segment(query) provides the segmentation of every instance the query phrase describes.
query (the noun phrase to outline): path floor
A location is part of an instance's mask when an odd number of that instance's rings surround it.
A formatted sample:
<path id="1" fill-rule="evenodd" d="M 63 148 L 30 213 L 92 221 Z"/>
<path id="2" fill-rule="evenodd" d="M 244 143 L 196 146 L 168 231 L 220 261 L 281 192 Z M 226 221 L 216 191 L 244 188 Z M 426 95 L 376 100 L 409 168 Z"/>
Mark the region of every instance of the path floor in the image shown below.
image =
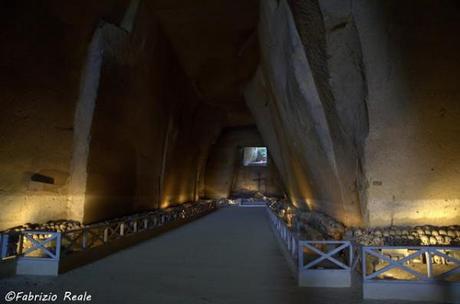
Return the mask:
<path id="1" fill-rule="evenodd" d="M 228 207 L 219 210 L 191 223 L 93 263 L 54 278 L 34 277 L 15 277 L 0 281 L 0 303 L 3 303 L 5 294 L 11 290 L 46 294 L 53 293 L 58 295 L 57 303 L 61 303 L 65 290 L 77 294 L 87 291 L 92 297 L 91 303 L 126 304 L 149 303 L 175 303 L 179 304 L 210 303 L 278 303 L 282 304 L 297 303 L 319 303 L 336 304 L 367 303 L 396 304 L 402 301 L 362 301 L 360 287 L 341 289 L 309 288 L 299 288 L 291 274 L 271 229 L 264 208 L 247 208 Z"/>

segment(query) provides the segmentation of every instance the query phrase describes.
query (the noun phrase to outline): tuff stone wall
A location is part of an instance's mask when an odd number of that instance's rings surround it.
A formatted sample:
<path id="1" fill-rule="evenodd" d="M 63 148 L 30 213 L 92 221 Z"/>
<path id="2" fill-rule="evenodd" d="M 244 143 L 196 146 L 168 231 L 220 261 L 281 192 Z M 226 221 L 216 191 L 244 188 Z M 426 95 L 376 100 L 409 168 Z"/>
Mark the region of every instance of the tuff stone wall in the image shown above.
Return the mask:
<path id="1" fill-rule="evenodd" d="M 454 186 L 460 178 L 458 157 L 460 133 L 456 122 L 459 117 L 459 97 L 454 75 L 459 63 L 455 56 L 460 49 L 460 45 L 454 37 L 458 29 L 458 4 L 454 1 L 439 2 L 421 1 L 379 1 L 291 0 L 293 1 L 262 1 L 259 35 L 262 58 L 260 68 L 246 90 L 246 99 L 279 170 L 292 203 L 299 208 L 307 208 L 326 213 L 347 225 L 368 225 L 372 226 L 429 224 L 436 225 L 448 225 L 460 222 L 458 187 Z"/>
<path id="2" fill-rule="evenodd" d="M 199 197 L 200 178 L 203 174 L 205 160 L 207 156 L 208 148 L 219 132 L 222 118 L 218 110 L 206 105 L 201 104 L 180 65 L 168 40 L 161 30 L 158 21 L 153 16 L 153 8 L 151 3 L 146 2 L 139 7 L 139 14 L 133 27 L 131 35 L 114 27 L 107 30 L 106 47 L 101 73 L 100 85 L 94 111 L 88 161 L 83 223 L 89 223 L 151 209 L 193 201 Z M 206 132 L 207 127 L 215 131 Z"/>
<path id="3" fill-rule="evenodd" d="M 366 207 L 370 225 L 454 225 L 460 223 L 460 189 L 457 184 L 460 179 L 460 130 L 458 122 L 460 118 L 460 94 L 457 77 L 460 62 L 458 58 L 460 43 L 456 37 L 460 29 L 459 19 L 460 13 L 458 1 L 386 1 L 381 3 L 376 1 L 353 1 L 353 12 L 360 37 L 369 94 L 367 102 L 369 113 L 370 128 L 365 148 L 365 170 L 368 185 Z"/>
<path id="4" fill-rule="evenodd" d="M 0 197 L 1 203 L 0 230 L 29 222 L 42 222 L 67 218 L 87 223 L 131 213 L 196 200 L 203 192 L 203 175 L 208 148 L 217 136 L 225 116 L 222 111 L 199 102 L 194 89 L 182 69 L 168 40 L 162 32 L 154 11 L 154 2 L 143 1 L 134 19 L 131 15 L 124 28 L 119 27 L 128 8 L 129 1 L 80 2 L 76 5 L 60 1 L 34 2 L 16 1 L 2 4 L 1 14 L 6 23 L 2 44 L 1 66 L 8 72 L 0 74 L 1 86 L 0 100 L 2 108 L 0 123 Z M 30 180 L 35 173 L 54 179 L 53 185 Z"/>
<path id="5" fill-rule="evenodd" d="M 94 28 L 100 18 L 116 24 L 121 20 L 127 1 L 80 1 L 77 5 L 64 1 L 3 1 L 0 5 L 0 16 L 2 23 L 0 66 L 0 160 L 0 230 L 28 222 L 40 222 L 67 217 L 70 168 L 73 146 L 74 112 L 79 93 L 80 76 Z M 32 175 L 37 173 L 54 179 L 53 185 L 30 180 Z"/>
<path id="6" fill-rule="evenodd" d="M 345 66 L 343 71 L 337 77 L 346 73 L 350 73 L 349 86 L 358 84 L 358 90 L 349 90 L 355 95 L 353 99 L 335 98 L 344 92 L 335 92 L 325 80 L 330 78 L 331 73 L 322 66 L 330 64 L 322 54 L 320 45 L 310 56 L 306 56 L 305 49 L 287 2 L 263 1 L 259 33 L 262 56 L 261 68 L 246 92 L 247 102 L 261 129 L 262 136 L 272 151 L 275 162 L 280 170 L 290 198 L 297 207 L 314 209 L 325 212 L 347 224 L 358 225 L 362 223 L 358 194 L 356 190 L 359 176 L 359 152 L 362 138 L 366 133 L 366 113 L 363 105 L 365 93 L 362 89 L 362 76 L 359 70 L 359 63 Z M 311 43 L 316 45 L 320 42 L 314 36 Z M 304 39 L 310 38 L 307 32 Z M 355 33 L 349 33 L 353 38 Z M 337 67 L 331 64 L 332 69 Z"/>

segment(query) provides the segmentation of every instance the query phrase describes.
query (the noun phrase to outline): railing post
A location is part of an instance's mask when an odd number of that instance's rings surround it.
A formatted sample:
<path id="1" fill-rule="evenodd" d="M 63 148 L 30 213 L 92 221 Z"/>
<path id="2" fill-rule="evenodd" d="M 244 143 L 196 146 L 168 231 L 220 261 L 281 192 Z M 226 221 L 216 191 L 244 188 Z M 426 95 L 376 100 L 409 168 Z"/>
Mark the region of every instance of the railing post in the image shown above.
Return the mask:
<path id="1" fill-rule="evenodd" d="M 85 249 L 87 248 L 87 235 L 88 237 L 87 229 L 85 228 L 83 228 L 82 235 L 82 248 Z"/>
<path id="2" fill-rule="evenodd" d="M 57 260 L 60 260 L 61 244 L 61 234 L 60 232 L 56 232 L 56 244 L 55 255 Z"/>
<path id="3" fill-rule="evenodd" d="M 0 258 L 2 259 L 6 257 L 8 253 L 9 241 L 9 235 L 7 234 L 2 234 L 1 236 L 0 234 L 1 242 L 1 254 Z"/>
<path id="4" fill-rule="evenodd" d="M 427 267 L 427 274 L 428 278 L 432 279 L 432 264 L 431 253 L 429 248 L 427 248 L 425 252 L 426 261 Z"/>
<path id="5" fill-rule="evenodd" d="M 22 232 L 19 235 L 19 239 L 18 241 L 16 250 L 18 255 L 21 255 L 23 251 L 23 245 L 24 239 L 23 241 L 24 236 Z"/>
<path id="6" fill-rule="evenodd" d="M 109 228 L 107 226 L 104 230 L 104 234 L 103 237 L 104 243 L 108 242 L 108 232 Z"/>
<path id="7" fill-rule="evenodd" d="M 362 272 L 363 280 L 366 280 L 367 273 L 367 269 L 366 264 L 367 264 L 366 257 L 366 247 L 364 246 L 362 246 L 361 250 L 362 268 Z"/>
<path id="8" fill-rule="evenodd" d="M 353 254 L 353 250 L 351 242 L 347 242 L 349 243 L 349 266 L 352 267 L 353 265 L 353 258 L 354 258 Z"/>
<path id="9" fill-rule="evenodd" d="M 302 242 L 299 241 L 298 244 L 298 272 L 299 274 L 302 270 L 303 266 L 303 247 Z"/>
<path id="10" fill-rule="evenodd" d="M 120 236 L 124 236 L 125 232 L 125 225 L 126 224 L 122 223 L 120 225 Z"/>
<path id="11" fill-rule="evenodd" d="M 299 242 L 295 237 L 294 240 L 294 245 L 292 249 L 292 254 L 294 258 L 297 258 L 299 243 Z"/>

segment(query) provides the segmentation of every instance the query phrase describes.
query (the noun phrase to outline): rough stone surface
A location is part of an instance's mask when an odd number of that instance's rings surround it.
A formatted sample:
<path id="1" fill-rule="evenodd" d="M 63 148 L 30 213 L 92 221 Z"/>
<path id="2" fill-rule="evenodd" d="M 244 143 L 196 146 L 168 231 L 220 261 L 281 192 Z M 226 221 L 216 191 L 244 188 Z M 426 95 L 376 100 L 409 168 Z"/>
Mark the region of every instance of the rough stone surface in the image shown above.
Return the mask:
<path id="1" fill-rule="evenodd" d="M 458 121 L 460 117 L 460 97 L 457 76 L 460 65 L 458 58 L 460 43 L 458 39 L 460 11 L 458 1 L 364 1 L 353 1 L 353 15 L 360 37 L 368 88 L 369 134 L 365 146 L 365 172 L 367 183 L 367 200 L 362 202 L 367 214 L 369 224 L 375 226 L 398 225 L 454 225 L 460 223 L 460 189 L 457 184 L 460 179 L 460 131 Z"/>
<path id="2" fill-rule="evenodd" d="M 138 1 L 135 10 L 128 0 L 67 2 L 59 1 L 20 1 L 2 1 L 0 12 L 3 22 L 0 86 L 0 119 L 0 198 L 2 206 L 0 229 L 31 222 L 40 222 L 68 218 L 88 223 L 154 208 L 195 200 L 204 194 L 204 172 L 210 146 L 224 125 L 231 126 L 254 124 L 240 92 L 240 86 L 251 77 L 258 60 L 257 43 L 255 32 L 258 12 L 257 1 L 226 1 L 224 8 L 213 1 L 205 1 L 198 6 L 188 4 L 184 1 Z M 37 172 L 55 180 L 54 185 L 30 181 L 30 177 Z M 239 22 L 234 22 L 233 14 L 240 14 Z"/>
<path id="3" fill-rule="evenodd" d="M 262 58 L 262 65 L 253 82 L 248 88 L 246 94 L 248 104 L 261 130 L 262 136 L 272 150 L 274 159 L 284 180 L 290 198 L 298 208 L 311 208 L 327 213 L 345 223 L 353 225 L 360 224 L 362 220 L 359 201 L 356 189 L 358 170 L 357 172 L 359 138 L 366 134 L 357 126 L 348 130 L 342 126 L 356 123 L 355 112 L 362 117 L 364 92 L 358 92 L 353 104 L 348 104 L 345 99 L 332 100 L 330 85 L 317 87 L 320 81 L 324 82 L 324 71 L 318 71 L 325 59 L 320 48 L 309 57 L 307 57 L 288 4 L 280 0 L 279 5 L 273 1 L 263 1 L 261 19 L 259 28 Z M 355 66 L 346 67 L 356 76 L 356 81 L 362 90 L 362 77 Z M 332 43 L 338 44 L 341 39 L 337 38 Z M 311 59 L 319 63 L 311 65 Z M 355 37 L 354 32 L 348 36 Z M 267 119 L 271 123 L 264 123 Z"/>
<path id="4" fill-rule="evenodd" d="M 82 1 L 78 3 L 55 1 L 20 1 L 3 1 L 0 5 L 0 17 L 2 21 L 2 34 L 0 40 L 2 47 L 0 59 L 0 148 L 0 197 L 2 213 L 0 211 L 0 229 L 31 222 L 45 222 L 52 219 L 66 218 L 68 214 L 67 203 L 69 188 L 70 165 L 73 150 L 74 112 L 79 93 L 80 75 L 94 27 L 103 16 L 107 22 L 118 23 L 122 17 L 127 1 L 122 0 L 110 1 Z M 30 178 L 33 174 L 43 172 L 56 180 L 54 184 L 33 183 Z"/>
<path id="5" fill-rule="evenodd" d="M 459 131 L 456 122 L 459 118 L 459 97 L 455 75 L 459 65 L 456 55 L 460 46 L 455 36 L 458 28 L 458 3 L 454 1 L 438 2 L 361 1 L 309 0 L 301 1 L 291 0 L 288 7 L 286 1 L 263 1 L 259 34 L 262 58 L 260 68 L 246 90 L 246 100 L 277 165 L 289 196 L 295 207 L 323 212 L 350 226 L 419 225 L 423 224 L 442 225 L 460 223 L 459 195 L 456 183 L 459 178 Z"/>
<path id="6" fill-rule="evenodd" d="M 211 108 L 200 103 L 193 89 L 188 82 L 165 36 L 159 29 L 158 21 L 147 19 L 149 15 L 141 16 L 132 37 L 120 36 L 119 30 L 115 28 L 107 34 L 107 48 L 101 73 L 101 81 L 92 124 L 90 148 L 88 158 L 84 216 L 84 222 L 89 223 L 140 211 L 191 201 L 198 197 L 199 179 L 203 171 L 209 145 L 217 136 L 220 126 L 219 113 Z M 204 132 L 205 128 L 215 129 L 210 132 Z"/>

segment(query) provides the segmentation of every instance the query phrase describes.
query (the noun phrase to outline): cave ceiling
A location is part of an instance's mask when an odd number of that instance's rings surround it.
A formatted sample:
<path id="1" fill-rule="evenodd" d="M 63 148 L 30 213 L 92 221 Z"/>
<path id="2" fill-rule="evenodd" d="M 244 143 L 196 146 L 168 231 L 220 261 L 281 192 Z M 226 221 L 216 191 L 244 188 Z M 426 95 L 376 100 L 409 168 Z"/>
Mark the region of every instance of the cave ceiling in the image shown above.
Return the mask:
<path id="1" fill-rule="evenodd" d="M 244 101 L 242 92 L 245 85 L 252 77 L 259 61 L 257 36 L 258 10 L 259 0 L 199 0 L 195 1 L 183 0 L 161 0 L 155 2 L 155 12 L 160 21 L 161 26 L 171 43 L 199 99 L 206 104 L 220 108 L 227 113 L 227 125 L 242 125 L 254 123 L 249 112 Z"/>

